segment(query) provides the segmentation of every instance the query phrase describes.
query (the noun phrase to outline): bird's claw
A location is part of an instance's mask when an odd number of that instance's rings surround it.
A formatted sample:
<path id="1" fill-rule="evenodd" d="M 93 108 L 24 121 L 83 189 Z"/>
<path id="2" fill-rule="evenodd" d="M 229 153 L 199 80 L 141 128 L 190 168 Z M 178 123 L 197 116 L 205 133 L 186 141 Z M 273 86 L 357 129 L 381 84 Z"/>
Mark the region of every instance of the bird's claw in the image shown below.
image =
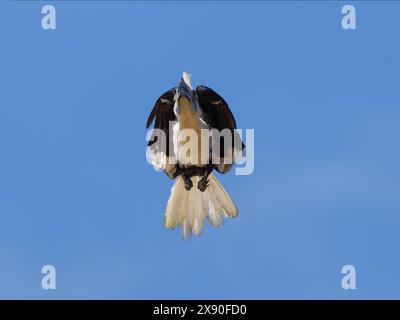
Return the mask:
<path id="1" fill-rule="evenodd" d="M 192 186 L 193 188 L 193 183 L 191 179 L 189 178 L 188 178 L 184 180 L 184 186 L 187 191 L 191 190 Z"/>
<path id="2" fill-rule="evenodd" d="M 202 178 L 198 183 L 198 189 L 202 192 L 204 192 L 207 188 L 209 183 L 208 179 Z"/>

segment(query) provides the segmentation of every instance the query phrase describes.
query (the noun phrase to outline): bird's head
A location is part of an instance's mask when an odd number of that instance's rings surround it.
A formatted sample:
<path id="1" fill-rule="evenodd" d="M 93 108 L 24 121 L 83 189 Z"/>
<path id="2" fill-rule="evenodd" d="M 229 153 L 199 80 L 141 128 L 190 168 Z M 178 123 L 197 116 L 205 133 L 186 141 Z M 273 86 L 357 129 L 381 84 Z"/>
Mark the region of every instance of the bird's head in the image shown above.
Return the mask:
<path id="1" fill-rule="evenodd" d="M 175 102 L 174 111 L 177 116 L 180 114 L 182 107 L 186 107 L 192 111 L 195 111 L 197 105 L 196 101 L 195 92 L 192 87 L 190 81 L 190 75 L 184 71 L 183 74 L 176 89 L 175 98 L 174 97 Z"/>

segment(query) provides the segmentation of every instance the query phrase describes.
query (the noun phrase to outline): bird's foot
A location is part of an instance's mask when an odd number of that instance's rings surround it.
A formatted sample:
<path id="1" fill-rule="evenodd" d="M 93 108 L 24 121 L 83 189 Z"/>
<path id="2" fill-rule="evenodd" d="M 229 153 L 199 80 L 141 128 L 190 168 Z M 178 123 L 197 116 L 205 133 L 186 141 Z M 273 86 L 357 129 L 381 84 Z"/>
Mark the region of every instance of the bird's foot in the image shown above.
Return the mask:
<path id="1" fill-rule="evenodd" d="M 204 177 L 198 182 L 198 186 L 197 186 L 200 191 L 203 192 L 207 189 L 208 185 L 208 181 L 209 182 L 207 178 L 205 177 Z"/>
<path id="2" fill-rule="evenodd" d="M 193 186 L 193 182 L 192 181 L 190 178 L 184 178 L 184 186 L 187 191 L 190 191 Z"/>

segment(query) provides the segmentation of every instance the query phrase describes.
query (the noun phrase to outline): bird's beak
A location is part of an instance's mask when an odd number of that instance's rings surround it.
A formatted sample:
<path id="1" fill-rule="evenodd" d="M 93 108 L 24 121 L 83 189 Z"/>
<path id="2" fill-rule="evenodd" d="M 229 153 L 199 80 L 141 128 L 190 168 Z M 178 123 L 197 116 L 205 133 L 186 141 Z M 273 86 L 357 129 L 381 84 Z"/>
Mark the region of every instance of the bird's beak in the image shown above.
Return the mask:
<path id="1" fill-rule="evenodd" d="M 177 92 L 177 98 L 179 98 L 181 96 L 185 96 L 191 101 L 193 100 L 192 91 L 192 90 L 184 80 L 182 77 L 178 85 Z"/>
<path id="2" fill-rule="evenodd" d="M 184 106 L 190 106 L 190 108 L 194 110 L 196 107 L 194 90 L 193 92 L 190 82 L 190 77 L 185 71 L 177 87 L 175 96 L 174 101 L 175 99 L 174 111 L 177 116 L 180 114 L 181 107 Z M 179 99 L 181 98 L 185 98 L 184 100 Z M 188 101 L 185 101 L 186 98 Z"/>

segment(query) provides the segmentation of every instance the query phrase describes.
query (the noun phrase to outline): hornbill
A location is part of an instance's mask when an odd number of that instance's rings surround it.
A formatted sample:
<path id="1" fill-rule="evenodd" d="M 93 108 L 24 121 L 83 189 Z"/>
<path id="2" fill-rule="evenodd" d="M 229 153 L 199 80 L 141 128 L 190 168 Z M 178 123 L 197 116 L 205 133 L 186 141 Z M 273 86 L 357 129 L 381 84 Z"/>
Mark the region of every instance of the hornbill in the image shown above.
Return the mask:
<path id="1" fill-rule="evenodd" d="M 201 85 L 194 90 L 191 85 L 189 75 L 184 72 L 178 85 L 162 94 L 157 100 L 150 114 L 146 125 L 148 129 L 155 119 L 154 130 L 148 144 L 146 151 L 148 161 L 153 165 L 156 170 L 163 170 L 170 178 L 175 180 L 165 212 L 165 218 L 164 223 L 166 228 L 174 228 L 182 224 L 183 237 L 190 233 L 201 234 L 206 216 L 214 227 L 221 226 L 224 217 L 237 217 L 238 209 L 230 197 L 212 173 L 214 169 L 220 173 L 224 173 L 230 170 L 237 154 L 243 152 L 244 146 L 236 130 L 236 123 L 233 115 L 224 99 L 211 88 Z M 202 135 L 205 131 L 209 135 Z"/>

